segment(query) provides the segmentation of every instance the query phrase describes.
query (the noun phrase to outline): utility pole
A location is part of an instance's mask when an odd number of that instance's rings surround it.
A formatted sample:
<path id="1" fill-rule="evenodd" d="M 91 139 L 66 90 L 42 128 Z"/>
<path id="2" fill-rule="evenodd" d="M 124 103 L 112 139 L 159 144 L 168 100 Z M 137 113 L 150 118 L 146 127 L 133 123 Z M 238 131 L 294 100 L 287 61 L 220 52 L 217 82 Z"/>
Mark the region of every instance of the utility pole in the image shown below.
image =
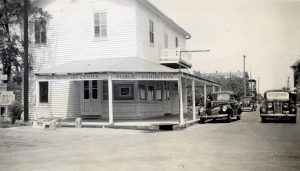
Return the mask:
<path id="1" fill-rule="evenodd" d="M 246 78 L 245 67 L 245 63 L 246 57 L 247 56 L 243 55 L 243 69 L 244 77 L 243 81 L 244 87 L 244 95 L 245 97 L 247 92 L 246 91 Z"/>
<path id="2" fill-rule="evenodd" d="M 28 12 L 29 0 L 24 0 L 24 78 L 24 87 L 23 91 L 24 91 L 23 97 L 24 101 L 24 121 L 27 122 L 29 121 L 29 117 L 28 100 L 28 94 L 29 86 L 28 81 L 29 83 L 28 76 L 29 72 L 28 71 L 28 43 L 29 45 L 28 38 Z"/>

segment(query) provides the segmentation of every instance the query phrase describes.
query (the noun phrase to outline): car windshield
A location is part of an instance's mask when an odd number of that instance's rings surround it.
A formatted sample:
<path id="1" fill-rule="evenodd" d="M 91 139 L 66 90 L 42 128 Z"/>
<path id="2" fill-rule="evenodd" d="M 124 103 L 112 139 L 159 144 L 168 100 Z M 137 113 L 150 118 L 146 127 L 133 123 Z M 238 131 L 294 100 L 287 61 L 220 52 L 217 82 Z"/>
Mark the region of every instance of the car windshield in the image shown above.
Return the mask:
<path id="1" fill-rule="evenodd" d="M 212 94 L 212 99 L 215 101 L 229 101 L 230 99 L 230 94 L 221 93 L 223 94 L 219 93 L 221 94 Z"/>
<path id="2" fill-rule="evenodd" d="M 289 93 L 287 92 L 270 92 L 266 94 L 267 101 L 268 100 L 289 100 Z"/>

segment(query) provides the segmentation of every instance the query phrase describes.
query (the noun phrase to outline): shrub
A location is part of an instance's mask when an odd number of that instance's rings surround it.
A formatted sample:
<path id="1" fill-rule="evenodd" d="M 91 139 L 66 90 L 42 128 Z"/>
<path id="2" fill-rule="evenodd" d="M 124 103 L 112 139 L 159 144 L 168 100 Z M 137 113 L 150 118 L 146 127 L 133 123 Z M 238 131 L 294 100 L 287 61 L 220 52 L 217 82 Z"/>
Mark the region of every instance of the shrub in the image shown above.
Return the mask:
<path id="1" fill-rule="evenodd" d="M 15 124 L 16 120 L 19 119 L 23 111 L 23 104 L 22 106 L 21 102 L 17 101 L 15 101 L 8 107 L 8 111 L 10 115 L 11 119 L 11 123 L 14 124 Z"/>

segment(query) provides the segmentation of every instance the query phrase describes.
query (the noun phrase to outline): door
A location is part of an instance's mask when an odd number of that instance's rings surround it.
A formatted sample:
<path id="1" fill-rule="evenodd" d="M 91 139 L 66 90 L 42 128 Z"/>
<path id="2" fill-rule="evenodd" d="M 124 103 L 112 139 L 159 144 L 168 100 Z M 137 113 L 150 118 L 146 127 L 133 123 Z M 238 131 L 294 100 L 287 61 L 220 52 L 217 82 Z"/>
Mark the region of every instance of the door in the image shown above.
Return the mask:
<path id="1" fill-rule="evenodd" d="M 82 88 L 82 103 L 81 114 L 84 115 L 100 115 L 100 101 L 99 92 L 100 94 L 99 87 L 99 81 L 95 80 L 89 80 L 87 81 L 83 81 Z"/>

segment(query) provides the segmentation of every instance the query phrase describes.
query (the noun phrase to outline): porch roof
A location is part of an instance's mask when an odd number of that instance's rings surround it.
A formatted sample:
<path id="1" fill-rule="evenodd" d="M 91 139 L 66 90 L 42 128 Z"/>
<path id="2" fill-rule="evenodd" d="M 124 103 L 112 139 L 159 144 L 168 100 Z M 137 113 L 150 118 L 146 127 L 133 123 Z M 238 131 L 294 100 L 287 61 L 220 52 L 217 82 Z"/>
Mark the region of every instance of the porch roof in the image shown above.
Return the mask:
<path id="1" fill-rule="evenodd" d="M 153 62 L 147 61 L 143 59 L 135 57 L 124 57 L 122 58 L 104 58 L 92 60 L 77 60 L 69 62 L 47 69 L 36 72 L 36 74 L 40 75 L 53 74 L 64 74 L 87 73 L 91 73 L 112 72 L 125 72 L 123 73 L 132 72 L 136 72 L 159 73 L 175 73 L 179 71 Z"/>

